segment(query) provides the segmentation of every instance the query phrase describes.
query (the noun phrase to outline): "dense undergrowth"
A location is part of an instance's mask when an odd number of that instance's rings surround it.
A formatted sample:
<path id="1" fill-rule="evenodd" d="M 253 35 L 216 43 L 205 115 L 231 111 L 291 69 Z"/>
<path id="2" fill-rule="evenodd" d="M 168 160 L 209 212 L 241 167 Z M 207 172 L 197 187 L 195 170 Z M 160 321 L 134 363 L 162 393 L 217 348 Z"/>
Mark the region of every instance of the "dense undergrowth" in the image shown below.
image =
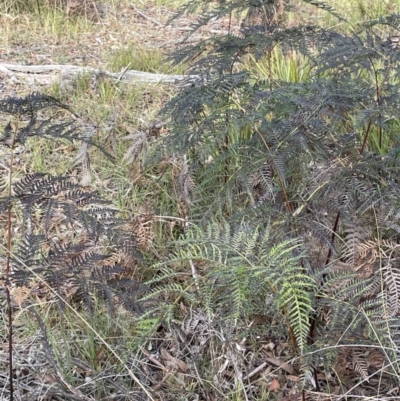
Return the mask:
<path id="1" fill-rule="evenodd" d="M 9 340 L 20 308 L 36 317 L 47 360 L 61 383 L 48 399 L 63 399 L 67 393 L 76 399 L 261 400 L 368 399 L 385 400 L 398 397 L 400 331 L 399 158 L 399 38 L 400 16 L 390 8 L 383 10 L 359 6 L 360 20 L 349 19 L 347 14 L 318 1 L 191 1 L 180 9 L 177 18 L 185 13 L 199 15 L 190 35 L 211 21 L 225 20 L 228 31 L 180 47 L 169 57 L 175 64 L 186 64 L 188 73 L 199 77 L 182 86 L 163 106 L 158 121 L 131 131 L 122 121 L 118 129 L 125 130 L 125 148 L 112 144 L 108 131 L 104 141 L 64 121 L 68 107 L 48 96 L 3 99 L 0 110 L 14 117 L 3 126 L 2 144 L 9 156 L 3 168 L 2 229 L 8 239 L 4 254 Z M 78 174 L 86 178 L 79 187 L 74 165 L 62 177 L 30 171 L 25 177 L 15 165 L 17 144 L 29 145 L 30 137 L 54 138 L 79 149 Z M 96 173 L 96 155 L 108 168 L 109 187 L 117 187 L 119 215 L 105 191 L 101 196 L 84 188 L 90 184 L 88 176 Z M 133 176 L 134 195 L 117 159 L 123 157 Z M 294 16 L 304 10 L 319 17 L 320 24 Z M 39 114 L 50 106 L 64 111 L 51 119 Z M 112 84 L 102 81 L 103 89 L 118 92 Z M 59 323 L 63 327 L 61 340 L 54 334 Z M 83 342 L 73 348 L 70 336 Z M 76 361 L 90 361 L 83 368 Z M 76 85 L 85 84 L 84 76 Z"/>

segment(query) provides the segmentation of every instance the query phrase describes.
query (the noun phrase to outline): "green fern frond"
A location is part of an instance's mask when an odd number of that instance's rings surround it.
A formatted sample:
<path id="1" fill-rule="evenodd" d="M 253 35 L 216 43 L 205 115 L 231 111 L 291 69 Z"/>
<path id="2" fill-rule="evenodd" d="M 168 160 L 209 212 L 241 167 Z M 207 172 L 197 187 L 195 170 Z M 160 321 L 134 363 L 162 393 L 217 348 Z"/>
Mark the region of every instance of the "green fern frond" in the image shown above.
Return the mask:
<path id="1" fill-rule="evenodd" d="M 214 295 L 214 308 L 218 309 L 227 318 L 237 320 L 249 314 L 256 305 L 262 305 L 262 299 L 272 294 L 277 310 L 284 310 L 296 337 L 297 343 L 302 351 L 306 345 L 310 316 L 313 310 L 314 296 L 316 285 L 314 278 L 305 273 L 301 265 L 302 254 L 300 243 L 295 240 L 286 240 L 276 243 L 271 233 L 271 227 L 262 228 L 244 222 L 231 224 L 223 220 L 221 223 L 214 222 L 207 225 L 204 231 L 197 227 L 189 228 L 185 239 L 178 241 L 179 249 L 175 259 L 207 262 L 210 267 L 207 274 L 207 286 L 211 281 L 215 290 Z"/>

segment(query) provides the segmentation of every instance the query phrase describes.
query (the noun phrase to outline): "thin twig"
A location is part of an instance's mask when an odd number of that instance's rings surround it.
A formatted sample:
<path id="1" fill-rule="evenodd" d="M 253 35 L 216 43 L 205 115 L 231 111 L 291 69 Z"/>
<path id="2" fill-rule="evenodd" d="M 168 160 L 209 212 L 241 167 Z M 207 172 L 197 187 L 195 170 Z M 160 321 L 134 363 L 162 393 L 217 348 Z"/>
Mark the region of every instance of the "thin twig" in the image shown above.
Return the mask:
<path id="1" fill-rule="evenodd" d="M 129 62 L 128 65 L 123 68 L 120 73 L 115 83 L 118 84 L 119 82 L 125 74 L 131 64 L 131 62 Z"/>
<path id="2" fill-rule="evenodd" d="M 189 263 L 191 268 L 192 274 L 197 291 L 199 291 L 200 290 L 198 282 L 198 276 L 195 265 L 191 259 L 189 259 Z"/>
<path id="3" fill-rule="evenodd" d="M 133 8 L 135 12 L 145 19 L 161 27 L 165 26 L 163 24 L 157 20 L 153 18 L 148 16 L 139 10 L 135 5 L 131 3 L 131 7 Z"/>
<path id="4" fill-rule="evenodd" d="M 192 260 L 193 259 L 189 259 L 189 263 L 191 268 L 192 275 L 196 289 L 199 293 L 200 289 L 198 281 L 198 276 L 196 268 Z M 190 222 L 187 216 L 185 216 L 185 222 L 184 224 L 185 230 L 189 227 L 190 223 Z"/>
<path id="5" fill-rule="evenodd" d="M 160 368 L 165 371 L 168 371 L 168 369 L 160 362 L 151 354 L 146 350 L 141 347 L 141 352 L 146 355 L 149 359 L 150 360 Z"/>
<path id="6" fill-rule="evenodd" d="M 243 377 L 243 380 L 247 380 L 251 378 L 253 376 L 259 372 L 264 369 L 267 364 L 265 361 L 264 363 L 263 363 L 252 371 L 247 376 Z"/>

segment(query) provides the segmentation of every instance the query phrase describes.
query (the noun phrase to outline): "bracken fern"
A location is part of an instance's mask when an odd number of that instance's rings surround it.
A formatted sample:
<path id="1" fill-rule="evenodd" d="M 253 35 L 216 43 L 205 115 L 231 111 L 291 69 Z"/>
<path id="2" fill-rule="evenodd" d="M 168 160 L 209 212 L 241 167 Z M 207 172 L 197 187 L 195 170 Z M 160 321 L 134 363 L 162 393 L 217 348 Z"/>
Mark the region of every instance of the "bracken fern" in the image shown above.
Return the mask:
<path id="1" fill-rule="evenodd" d="M 356 28 L 351 26 L 329 6 L 320 1 L 305 1 L 330 13 L 342 22 L 340 29 L 306 25 L 285 25 L 284 9 L 290 10 L 291 2 L 270 1 L 191 1 L 180 13 L 204 7 L 203 15 L 193 27 L 197 29 L 216 17 L 227 16 L 230 22 L 241 22 L 241 31 L 234 31 L 232 23 L 227 34 L 216 35 L 198 43 L 191 43 L 175 52 L 172 57 L 177 62 L 190 63 L 189 72 L 200 76 L 198 80 L 186 86 L 164 107 L 163 114 L 171 121 L 171 133 L 162 146 L 166 154 L 186 160 L 194 182 L 187 204 L 187 220 L 198 225 L 198 229 L 186 229 L 184 238 L 178 242 L 180 249 L 171 260 L 184 260 L 206 266 L 202 275 L 194 278 L 200 293 L 207 294 L 207 311 L 238 322 L 253 319 L 256 310 L 267 312 L 261 305 L 268 293 L 272 293 L 274 307 L 286 316 L 288 330 L 287 337 L 296 337 L 295 352 L 304 356 L 305 379 L 311 370 L 316 381 L 318 361 L 312 357 L 317 352 L 333 368 L 344 355 L 329 351 L 341 344 L 355 348 L 345 356 L 353 364 L 340 374 L 357 374 L 364 380 L 379 373 L 370 369 L 361 356 L 361 346 L 376 346 L 390 363 L 385 370 L 397 375 L 399 356 L 398 265 L 399 219 L 399 150 L 400 138 L 398 134 L 400 53 L 398 46 L 399 16 L 395 14 L 360 23 Z M 273 75 L 272 54 L 277 48 L 284 58 L 296 53 L 306 63 L 309 77 L 301 82 L 283 81 Z M 267 72 L 258 77 L 250 64 L 261 61 Z"/>

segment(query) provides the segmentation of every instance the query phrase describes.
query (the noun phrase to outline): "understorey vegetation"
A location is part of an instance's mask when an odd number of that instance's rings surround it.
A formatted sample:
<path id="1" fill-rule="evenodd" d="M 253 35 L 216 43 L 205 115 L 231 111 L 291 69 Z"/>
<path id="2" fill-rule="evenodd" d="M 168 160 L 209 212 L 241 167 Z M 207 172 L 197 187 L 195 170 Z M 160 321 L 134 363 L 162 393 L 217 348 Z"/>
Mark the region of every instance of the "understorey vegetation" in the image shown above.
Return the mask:
<path id="1" fill-rule="evenodd" d="M 99 126 L 87 124 L 67 100 L 37 93 L 0 99 L 1 134 L 0 224 L 6 239 L 1 250 L 5 329 L 1 333 L 7 348 L 8 375 L 1 379 L 6 399 L 81 400 L 359 400 L 392 400 L 400 396 L 400 94 L 400 15 L 391 10 L 370 10 L 359 6 L 359 21 L 324 2 L 307 0 L 192 0 L 180 7 L 170 23 L 184 16 L 198 16 L 186 38 L 168 57 L 173 66 L 185 66 L 188 77 L 163 103 L 155 121 L 131 130 L 126 122 L 109 122 L 101 137 Z M 22 314 L 33 320 L 43 346 L 34 357 L 43 373 L 46 360 L 51 378 L 40 387 L 29 367 L 20 368 L 23 352 L 15 333 Z M 62 175 L 36 170 L 30 160 L 37 141 L 51 141 L 59 149 L 71 146 L 77 153 Z M 98 167 L 111 166 L 105 175 L 120 192 L 111 197 L 90 185 Z M 219 20 L 224 28 L 202 40 L 191 40 L 198 31 Z M 102 81 L 103 88 L 120 93 L 120 88 Z M 120 158 L 130 170 L 120 174 Z M 132 185 L 127 189 L 123 180 L 129 175 Z M 122 138 L 125 146 L 121 151 L 115 143 Z M 72 348 L 71 336 L 82 344 Z M 57 326 L 61 326 L 62 339 L 56 337 Z"/>
<path id="2" fill-rule="evenodd" d="M 384 396 L 378 382 L 392 389 L 398 380 L 399 356 L 400 267 L 398 263 L 399 241 L 399 74 L 400 70 L 398 42 L 400 19 L 398 14 L 386 15 L 350 26 L 343 17 L 323 2 L 303 1 L 327 12 L 340 23 L 337 28 L 286 23 L 292 4 L 284 1 L 191 1 L 181 12 L 201 10 L 197 28 L 222 15 L 243 17 L 239 30 L 186 46 L 171 55 L 175 62 L 191 62 L 188 73 L 200 75 L 199 79 L 182 89 L 162 110 L 172 123 L 171 135 L 163 141 L 163 151 L 179 156 L 187 164 L 181 185 L 181 198 L 186 219 L 197 226 L 189 227 L 179 243 L 175 258 L 201 264 L 205 273 L 194 279 L 197 289 L 190 304 L 218 327 L 231 323 L 238 338 L 246 337 L 240 330 L 269 331 L 271 336 L 285 336 L 301 378 L 297 394 L 304 396 L 305 389 L 323 392 L 319 380 L 329 385 L 328 375 L 338 375 L 342 386 L 340 395 Z M 298 64 L 285 67 L 296 70 L 285 79 L 278 75 L 278 57 L 298 60 Z M 367 357 L 375 353 L 380 356 L 379 368 L 371 364 Z"/>

